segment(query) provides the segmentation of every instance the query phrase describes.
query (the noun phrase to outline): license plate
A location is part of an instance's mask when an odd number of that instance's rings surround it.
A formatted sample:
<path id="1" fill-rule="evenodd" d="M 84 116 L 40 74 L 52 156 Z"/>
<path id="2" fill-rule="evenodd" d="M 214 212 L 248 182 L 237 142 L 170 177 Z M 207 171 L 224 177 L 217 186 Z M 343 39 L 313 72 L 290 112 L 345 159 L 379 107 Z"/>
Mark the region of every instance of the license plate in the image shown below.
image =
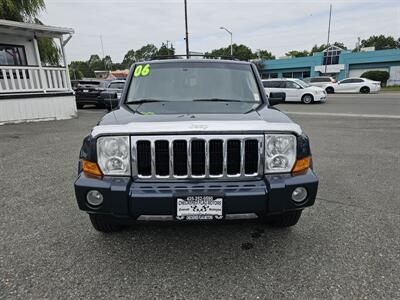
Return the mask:
<path id="1" fill-rule="evenodd" d="M 177 197 L 177 202 L 176 219 L 181 220 L 211 220 L 216 219 L 218 220 L 223 219 L 223 198 L 218 196 L 219 197 L 204 195 L 196 196 Z"/>
<path id="2" fill-rule="evenodd" d="M 90 91 L 88 90 L 83 90 L 84 93 L 88 93 Z"/>

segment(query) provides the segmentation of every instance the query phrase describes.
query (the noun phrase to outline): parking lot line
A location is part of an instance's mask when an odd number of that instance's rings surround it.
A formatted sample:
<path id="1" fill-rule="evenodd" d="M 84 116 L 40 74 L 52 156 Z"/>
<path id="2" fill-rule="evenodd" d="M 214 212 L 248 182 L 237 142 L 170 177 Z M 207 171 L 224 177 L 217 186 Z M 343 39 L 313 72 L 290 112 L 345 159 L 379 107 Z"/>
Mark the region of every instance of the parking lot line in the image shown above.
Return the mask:
<path id="1" fill-rule="evenodd" d="M 315 112 L 305 112 L 295 111 L 289 112 L 291 111 L 285 111 L 285 113 L 295 115 L 303 115 L 320 116 L 347 117 L 366 118 L 370 118 L 391 119 L 400 119 L 400 115 L 395 115 L 375 114 L 363 114 L 343 113 L 335 113 Z"/>

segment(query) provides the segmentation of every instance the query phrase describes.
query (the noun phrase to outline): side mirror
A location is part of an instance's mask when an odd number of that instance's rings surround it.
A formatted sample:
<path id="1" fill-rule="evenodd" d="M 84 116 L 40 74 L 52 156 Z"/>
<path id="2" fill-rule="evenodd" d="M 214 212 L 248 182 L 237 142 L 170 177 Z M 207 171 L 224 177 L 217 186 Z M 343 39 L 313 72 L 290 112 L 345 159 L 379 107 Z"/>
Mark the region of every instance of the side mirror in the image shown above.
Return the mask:
<path id="1" fill-rule="evenodd" d="M 286 98 L 286 94 L 283 92 L 278 92 L 274 93 L 270 93 L 269 102 L 270 106 L 274 106 L 275 105 L 284 103 Z"/>

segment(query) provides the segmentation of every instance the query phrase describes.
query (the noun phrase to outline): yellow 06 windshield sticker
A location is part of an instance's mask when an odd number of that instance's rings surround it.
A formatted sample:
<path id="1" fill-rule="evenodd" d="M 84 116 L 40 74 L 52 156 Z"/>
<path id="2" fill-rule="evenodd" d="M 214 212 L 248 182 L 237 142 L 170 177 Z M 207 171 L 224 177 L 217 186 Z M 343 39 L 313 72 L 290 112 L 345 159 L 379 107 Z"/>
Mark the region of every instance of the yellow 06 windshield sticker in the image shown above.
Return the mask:
<path id="1" fill-rule="evenodd" d="M 144 77 L 149 75 L 150 71 L 150 65 L 148 64 L 144 65 L 140 65 L 136 66 L 135 70 L 134 71 L 134 77 Z"/>

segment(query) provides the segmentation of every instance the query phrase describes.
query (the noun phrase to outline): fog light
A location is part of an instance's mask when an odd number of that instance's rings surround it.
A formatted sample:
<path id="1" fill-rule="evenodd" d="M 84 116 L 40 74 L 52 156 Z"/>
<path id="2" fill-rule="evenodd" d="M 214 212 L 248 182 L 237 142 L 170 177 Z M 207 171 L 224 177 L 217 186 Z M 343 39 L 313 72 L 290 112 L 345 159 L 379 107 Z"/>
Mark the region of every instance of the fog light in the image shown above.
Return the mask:
<path id="1" fill-rule="evenodd" d="M 86 198 L 88 203 L 92 206 L 98 206 L 102 204 L 103 202 L 103 196 L 99 191 L 95 190 L 90 190 L 87 194 Z"/>
<path id="2" fill-rule="evenodd" d="M 302 187 L 298 187 L 293 191 L 292 196 L 292 200 L 299 203 L 299 202 L 303 202 L 307 197 L 308 194 L 306 188 Z"/>

